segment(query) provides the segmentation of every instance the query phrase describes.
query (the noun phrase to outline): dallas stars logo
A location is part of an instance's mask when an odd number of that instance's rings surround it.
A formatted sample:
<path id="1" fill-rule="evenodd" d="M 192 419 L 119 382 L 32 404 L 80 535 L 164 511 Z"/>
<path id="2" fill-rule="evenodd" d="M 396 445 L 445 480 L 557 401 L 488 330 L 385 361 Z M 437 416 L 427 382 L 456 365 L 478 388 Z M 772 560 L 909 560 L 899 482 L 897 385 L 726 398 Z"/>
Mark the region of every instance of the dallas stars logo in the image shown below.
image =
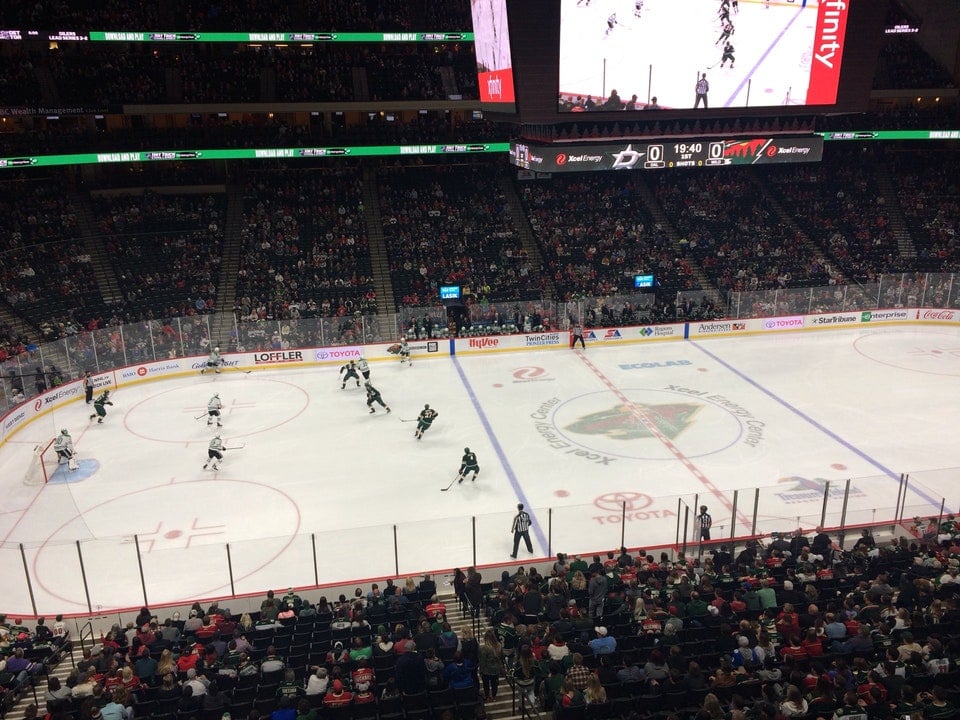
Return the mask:
<path id="1" fill-rule="evenodd" d="M 693 423 L 695 415 L 700 411 L 702 406 L 690 403 L 672 403 L 657 405 L 637 404 L 631 405 L 619 404 L 609 409 L 587 414 L 563 428 L 572 433 L 588 435 L 602 435 L 615 440 L 631 440 L 655 437 L 640 416 L 656 427 L 658 432 L 673 441 Z"/>

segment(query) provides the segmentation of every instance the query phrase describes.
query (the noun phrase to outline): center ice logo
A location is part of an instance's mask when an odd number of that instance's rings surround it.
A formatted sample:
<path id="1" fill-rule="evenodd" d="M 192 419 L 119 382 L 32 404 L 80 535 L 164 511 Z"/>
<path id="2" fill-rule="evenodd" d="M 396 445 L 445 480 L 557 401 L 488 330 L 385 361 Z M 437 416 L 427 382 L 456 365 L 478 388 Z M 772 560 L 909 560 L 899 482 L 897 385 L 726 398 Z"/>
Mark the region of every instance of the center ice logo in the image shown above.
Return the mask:
<path id="1" fill-rule="evenodd" d="M 648 423 L 653 425 L 661 435 L 673 440 L 680 436 L 693 422 L 695 417 L 701 409 L 700 405 L 689 403 L 675 403 L 654 405 L 640 404 L 630 405 L 618 404 L 609 409 L 587 414 L 563 428 L 572 433 L 587 435 L 602 435 L 615 440 L 630 440 L 650 438 L 656 435 L 648 428 Z"/>

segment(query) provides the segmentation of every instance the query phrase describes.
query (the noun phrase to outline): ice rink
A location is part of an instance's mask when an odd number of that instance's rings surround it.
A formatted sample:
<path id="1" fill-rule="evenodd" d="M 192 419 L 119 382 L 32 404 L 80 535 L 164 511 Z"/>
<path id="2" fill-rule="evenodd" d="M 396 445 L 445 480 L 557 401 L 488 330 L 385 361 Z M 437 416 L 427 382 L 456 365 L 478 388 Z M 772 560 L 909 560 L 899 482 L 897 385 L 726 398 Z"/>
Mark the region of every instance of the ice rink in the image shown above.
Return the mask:
<path id="1" fill-rule="evenodd" d="M 614 88 L 625 102 L 635 93 L 642 104 L 655 95 L 662 108 L 692 108 L 695 101 L 694 87 L 699 74 L 706 71 L 710 85 L 709 107 L 749 107 L 803 104 L 807 93 L 818 10 L 817 0 L 774 0 L 767 4 L 760 0 L 741 0 L 738 11 L 730 16 L 735 29 L 730 41 L 735 49 L 735 64 L 719 67 L 723 50 L 717 0 L 645 0 L 639 18 L 634 15 L 635 0 L 562 0 L 559 91 L 568 95 L 606 97 Z M 613 29 L 607 33 L 607 20 L 613 12 L 618 17 Z"/>
<path id="2" fill-rule="evenodd" d="M 717 537 L 750 532 L 757 490 L 759 531 L 785 530 L 819 523 L 824 482 L 831 481 L 827 524 L 839 524 L 845 482 L 850 479 L 847 523 L 892 519 L 901 473 L 911 474 L 906 515 L 937 515 L 942 497 L 956 510 L 956 429 L 960 422 L 960 331 L 948 327 L 870 329 L 608 346 L 422 359 L 407 368 L 396 361 L 372 363 L 372 377 L 393 413 L 368 413 L 362 388 L 341 389 L 336 367 L 197 376 L 119 388 L 104 425 L 90 422 L 82 401 L 28 425 L 0 450 L 4 504 L 0 520 L 0 570 L 5 578 L 4 611 L 29 613 L 31 588 L 40 612 L 86 612 L 85 577 L 94 609 L 142 605 L 138 550 L 150 604 L 227 595 L 236 593 L 364 579 L 506 561 L 511 550 L 510 522 L 517 502 L 525 502 L 534 519 L 534 555 L 607 550 L 625 543 L 632 548 L 674 542 L 682 508 L 709 505 Z M 59 469 L 49 484 L 37 488 L 21 482 L 35 443 L 48 441 L 63 427 L 71 429 L 82 464 L 74 474 Z M 214 391 L 225 404 L 223 436 L 230 447 L 219 473 L 201 469 L 212 430 L 200 416 Z M 440 491 L 453 480 L 466 445 L 479 455 L 480 478 Z M 414 419 L 426 402 L 440 413 L 423 440 L 414 439 Z M 26 563 L 33 588 L 23 579 Z"/>

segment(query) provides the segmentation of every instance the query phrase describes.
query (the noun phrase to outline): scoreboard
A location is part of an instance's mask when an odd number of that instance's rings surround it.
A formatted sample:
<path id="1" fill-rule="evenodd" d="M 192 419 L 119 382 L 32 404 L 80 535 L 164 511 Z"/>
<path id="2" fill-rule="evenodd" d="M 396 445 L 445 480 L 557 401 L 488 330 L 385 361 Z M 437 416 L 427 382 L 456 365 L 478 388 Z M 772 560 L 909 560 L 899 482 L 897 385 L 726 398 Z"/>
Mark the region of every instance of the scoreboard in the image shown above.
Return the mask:
<path id="1" fill-rule="evenodd" d="M 511 163 L 527 170 L 550 173 L 619 170 L 653 170 L 692 167 L 715 167 L 731 165 L 771 164 L 822 161 L 823 137 L 814 135 L 798 137 L 730 138 L 695 138 L 659 139 L 652 141 L 626 141 L 618 143 L 584 144 L 543 144 L 512 141 L 509 150 Z"/>

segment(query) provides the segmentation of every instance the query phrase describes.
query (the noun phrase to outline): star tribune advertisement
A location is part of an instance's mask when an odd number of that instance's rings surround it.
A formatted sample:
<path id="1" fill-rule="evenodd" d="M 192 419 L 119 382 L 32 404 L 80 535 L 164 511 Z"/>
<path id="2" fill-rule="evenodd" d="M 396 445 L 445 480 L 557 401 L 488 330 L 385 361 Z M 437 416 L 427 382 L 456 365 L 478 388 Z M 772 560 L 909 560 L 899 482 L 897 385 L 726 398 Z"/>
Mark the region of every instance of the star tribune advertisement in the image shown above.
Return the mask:
<path id="1" fill-rule="evenodd" d="M 837 101 L 850 0 L 561 0 L 558 106 L 560 112 L 721 108 L 832 105 Z"/>

